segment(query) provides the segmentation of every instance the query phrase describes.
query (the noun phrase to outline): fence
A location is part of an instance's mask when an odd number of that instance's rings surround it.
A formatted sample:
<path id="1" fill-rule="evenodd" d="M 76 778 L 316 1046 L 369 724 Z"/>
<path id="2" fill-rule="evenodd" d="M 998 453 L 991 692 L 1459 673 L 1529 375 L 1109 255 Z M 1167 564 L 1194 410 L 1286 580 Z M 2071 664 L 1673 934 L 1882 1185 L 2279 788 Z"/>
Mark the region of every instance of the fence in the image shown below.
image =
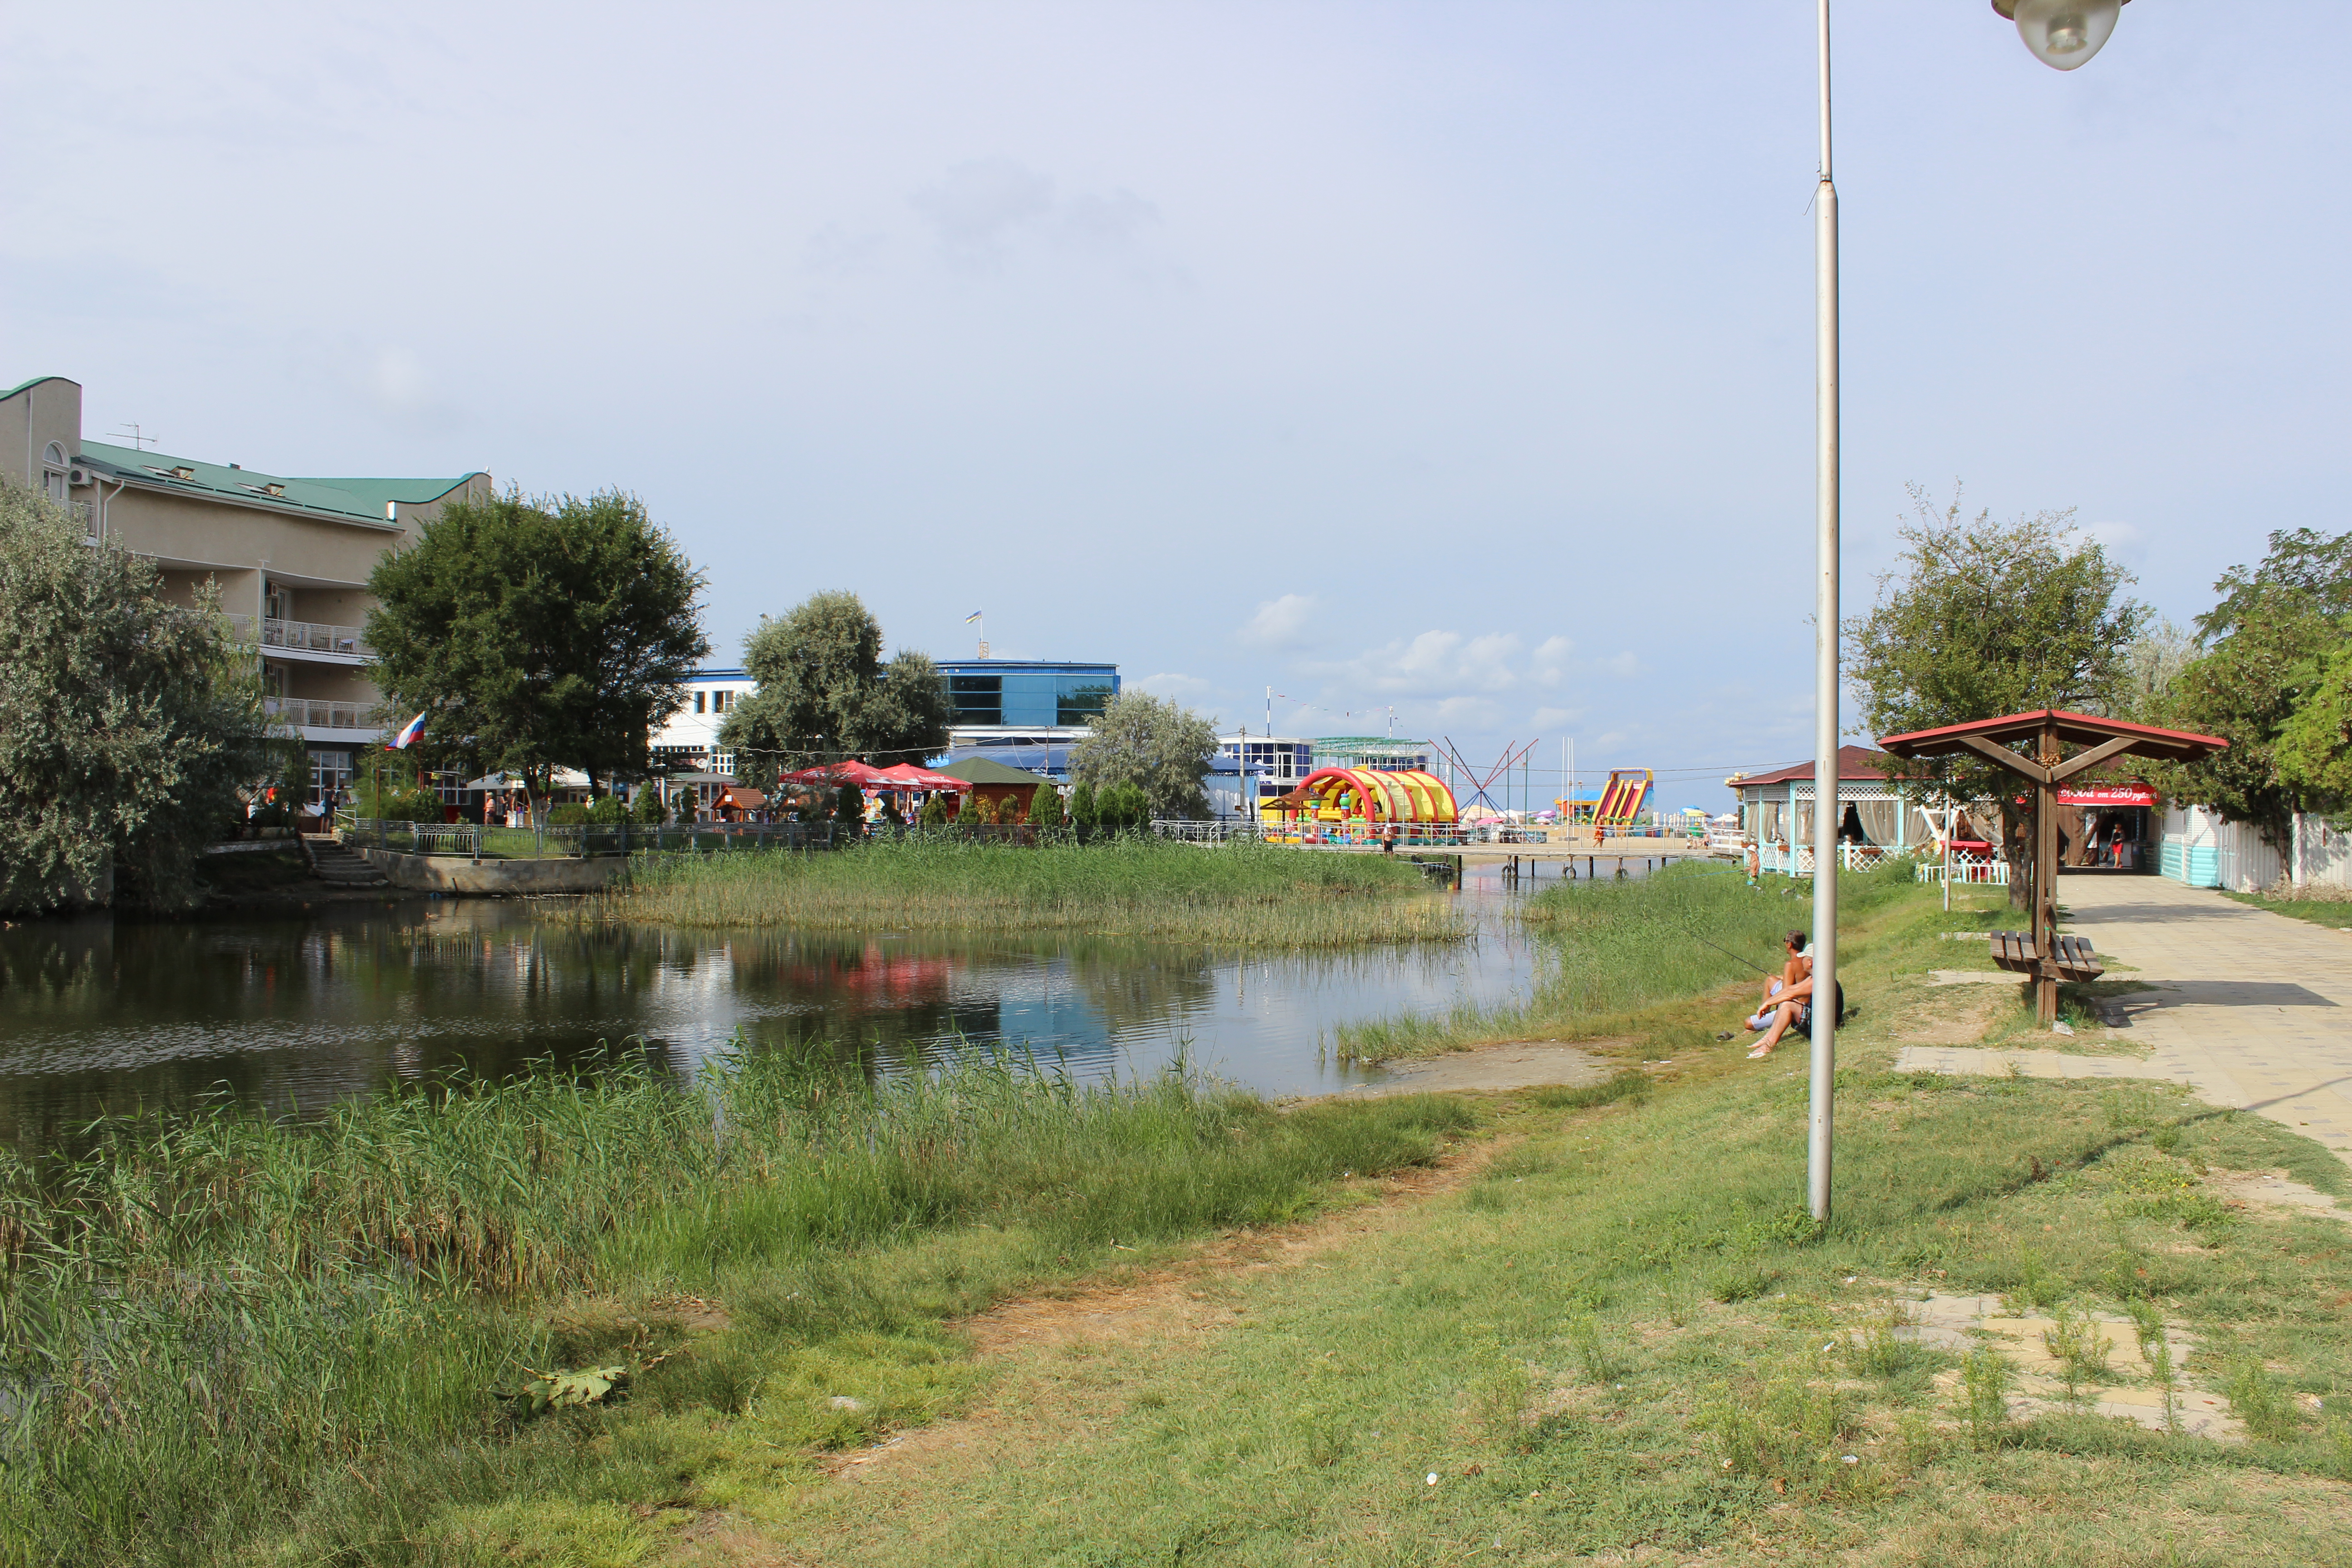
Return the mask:
<path id="1" fill-rule="evenodd" d="M 818 850 L 835 848 L 856 835 L 837 832 L 835 823 L 732 823 L 656 827 L 634 823 L 544 826 L 520 827 L 377 819 L 348 819 L 341 825 L 345 843 L 400 853 L 484 858 L 573 858 L 631 854 L 698 854 L 762 848 Z"/>
<path id="2" fill-rule="evenodd" d="M 1811 845 L 1792 847 L 1783 844 L 1762 846 L 1759 851 L 1759 868 L 1761 872 L 1782 875 L 1812 876 L 1815 864 L 1814 851 Z M 1864 843 L 1842 842 L 1839 847 L 1839 868 L 1848 871 L 1869 871 L 1913 851 Z M 1981 879 L 2006 881 L 2006 865 L 2002 865 L 2000 877 Z M 1936 869 L 1940 877 L 1940 860 Z"/>
<path id="3" fill-rule="evenodd" d="M 1950 879 L 1956 884 L 1975 884 L 2007 886 L 2010 880 L 2009 864 L 1997 856 L 1969 852 L 1954 852 L 1949 858 Z M 1922 860 L 1916 868 L 1916 878 L 1922 883 L 1939 884 L 1945 879 L 1947 867 L 1944 860 L 1939 858 L 1932 860 Z"/>
<path id="4" fill-rule="evenodd" d="M 1231 820 L 1155 819 L 1149 826 L 1159 837 L 1190 842 L 1213 843 L 1244 840 L 1291 845 L 1376 846 L 1388 844 L 1391 825 L 1368 826 L 1356 823 L 1302 822 L 1280 824 Z M 1497 844 L 1541 844 L 1573 840 L 1569 829 L 1503 824 L 1426 824 L 1401 823 L 1393 825 L 1398 847 L 1422 848 Z"/>

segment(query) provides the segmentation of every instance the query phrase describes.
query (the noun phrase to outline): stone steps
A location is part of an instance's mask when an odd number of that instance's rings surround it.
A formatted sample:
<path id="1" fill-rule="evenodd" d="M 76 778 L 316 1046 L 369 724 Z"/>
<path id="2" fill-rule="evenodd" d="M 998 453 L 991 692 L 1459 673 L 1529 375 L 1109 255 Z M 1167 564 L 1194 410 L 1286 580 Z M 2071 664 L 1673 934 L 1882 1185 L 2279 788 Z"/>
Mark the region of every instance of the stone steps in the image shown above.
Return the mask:
<path id="1" fill-rule="evenodd" d="M 331 887 L 370 889 L 389 887 L 390 883 L 381 871 L 358 853 L 329 836 L 305 836 L 305 844 L 316 879 Z"/>

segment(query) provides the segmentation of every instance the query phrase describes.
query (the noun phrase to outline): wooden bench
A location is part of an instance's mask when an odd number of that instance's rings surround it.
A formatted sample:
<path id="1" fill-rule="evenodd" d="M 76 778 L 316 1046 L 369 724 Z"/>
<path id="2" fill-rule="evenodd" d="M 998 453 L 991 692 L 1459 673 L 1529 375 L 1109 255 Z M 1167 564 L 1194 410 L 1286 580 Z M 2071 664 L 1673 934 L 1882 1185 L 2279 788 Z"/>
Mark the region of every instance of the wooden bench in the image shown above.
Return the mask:
<path id="1" fill-rule="evenodd" d="M 2096 980 L 2105 971 L 2086 938 L 2062 935 L 2055 938 L 2052 967 L 2059 978 L 2073 981 Z M 1991 954 L 1997 966 L 2002 970 L 2037 976 L 2042 973 L 2041 962 L 2030 932 L 1997 931 L 1990 933 Z"/>

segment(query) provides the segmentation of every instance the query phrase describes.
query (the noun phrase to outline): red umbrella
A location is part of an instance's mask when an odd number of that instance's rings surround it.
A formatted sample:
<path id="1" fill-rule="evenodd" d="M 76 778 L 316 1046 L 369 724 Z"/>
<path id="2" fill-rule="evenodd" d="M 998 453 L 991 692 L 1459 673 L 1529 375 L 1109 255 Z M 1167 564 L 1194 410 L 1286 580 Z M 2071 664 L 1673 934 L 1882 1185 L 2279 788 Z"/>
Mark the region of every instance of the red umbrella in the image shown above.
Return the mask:
<path id="1" fill-rule="evenodd" d="M 905 787 L 928 790 L 968 791 L 973 787 L 969 782 L 954 776 L 931 771 L 910 763 L 900 763 L 880 771 L 879 777 Z"/>
<path id="2" fill-rule="evenodd" d="M 864 787 L 887 787 L 901 782 L 883 771 L 856 760 L 802 770 L 782 775 L 787 781 L 803 784 L 837 785 L 844 783 L 853 783 Z"/>

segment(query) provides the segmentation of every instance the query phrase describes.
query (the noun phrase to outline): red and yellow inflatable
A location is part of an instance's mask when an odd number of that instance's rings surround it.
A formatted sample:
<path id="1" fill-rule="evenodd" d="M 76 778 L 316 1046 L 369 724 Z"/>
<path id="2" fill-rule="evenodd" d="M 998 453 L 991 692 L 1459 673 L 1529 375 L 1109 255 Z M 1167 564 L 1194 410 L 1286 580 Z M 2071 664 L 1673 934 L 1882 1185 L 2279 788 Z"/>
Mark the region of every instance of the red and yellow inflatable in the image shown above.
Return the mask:
<path id="1" fill-rule="evenodd" d="M 1327 767 L 1312 773 L 1291 792 L 1261 803 L 1261 818 L 1269 825 L 1339 833 L 1398 826 L 1452 826 L 1458 820 L 1456 803 L 1444 782 L 1426 772 Z"/>

